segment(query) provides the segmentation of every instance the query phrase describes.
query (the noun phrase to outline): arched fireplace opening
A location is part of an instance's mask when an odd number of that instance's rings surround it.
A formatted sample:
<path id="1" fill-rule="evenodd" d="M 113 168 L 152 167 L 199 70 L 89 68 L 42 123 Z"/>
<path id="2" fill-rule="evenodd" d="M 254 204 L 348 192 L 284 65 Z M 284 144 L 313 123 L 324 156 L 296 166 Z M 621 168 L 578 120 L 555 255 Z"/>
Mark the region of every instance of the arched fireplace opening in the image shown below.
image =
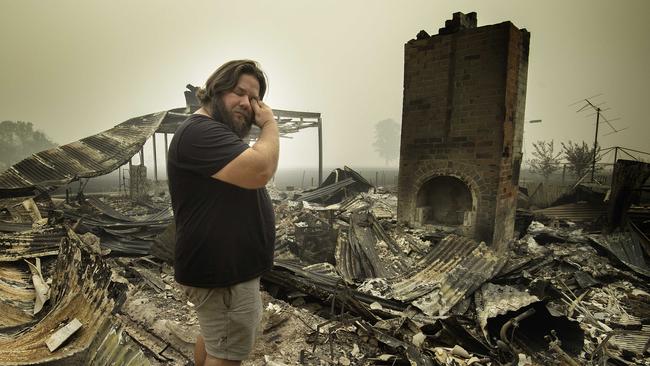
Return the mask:
<path id="1" fill-rule="evenodd" d="M 458 178 L 450 176 L 436 176 L 425 182 L 419 190 L 417 195 L 416 210 L 416 221 L 421 225 L 467 226 L 471 226 L 474 221 L 474 215 L 475 209 L 473 202 L 472 195 L 468 186 Z"/>

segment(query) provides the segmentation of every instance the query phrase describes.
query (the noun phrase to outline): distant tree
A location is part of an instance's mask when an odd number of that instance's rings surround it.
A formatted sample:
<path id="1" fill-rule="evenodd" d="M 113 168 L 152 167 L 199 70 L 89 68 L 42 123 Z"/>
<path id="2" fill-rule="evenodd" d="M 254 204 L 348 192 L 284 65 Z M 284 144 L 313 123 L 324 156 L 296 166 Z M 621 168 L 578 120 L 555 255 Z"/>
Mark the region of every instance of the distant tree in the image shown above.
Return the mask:
<path id="1" fill-rule="evenodd" d="M 584 140 L 581 144 L 568 141 L 567 144 L 562 143 L 565 158 L 568 162 L 568 168 L 570 172 L 574 174 L 576 178 L 580 179 L 591 170 L 594 154 L 594 148 L 589 146 Z M 600 146 L 596 146 L 596 164 L 601 160 L 600 151 Z M 596 165 L 596 170 L 599 170 L 603 168 Z"/>
<path id="2" fill-rule="evenodd" d="M 12 165 L 34 153 L 51 148 L 56 146 L 43 132 L 34 130 L 32 122 L 15 121 L 4 121 L 0 123 L 0 171 L 3 171 Z"/>
<path id="3" fill-rule="evenodd" d="M 390 161 L 397 159 L 399 157 L 400 137 L 400 125 L 392 119 L 386 119 L 375 123 L 375 141 L 373 144 L 374 148 L 385 161 L 386 165 L 388 165 Z"/>
<path id="4" fill-rule="evenodd" d="M 554 142 L 552 139 L 550 142 L 540 141 L 534 142 L 533 145 L 534 150 L 532 154 L 534 158 L 529 161 L 532 172 L 541 175 L 547 182 L 552 173 L 559 169 L 561 152 L 556 154 L 554 151 Z"/>

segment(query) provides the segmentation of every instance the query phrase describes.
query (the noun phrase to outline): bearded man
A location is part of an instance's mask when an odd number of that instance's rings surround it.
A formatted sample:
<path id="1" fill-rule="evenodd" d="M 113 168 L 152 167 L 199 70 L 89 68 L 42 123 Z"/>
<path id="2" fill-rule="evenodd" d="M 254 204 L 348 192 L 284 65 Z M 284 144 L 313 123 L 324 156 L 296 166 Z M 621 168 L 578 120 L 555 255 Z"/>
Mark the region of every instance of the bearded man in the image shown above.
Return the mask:
<path id="1" fill-rule="evenodd" d="M 178 127 L 170 144 L 167 167 L 169 186 L 176 225 L 175 278 L 187 294 L 197 313 L 201 331 L 195 346 L 195 365 L 237 365 L 251 353 L 262 312 L 259 276 L 272 267 L 275 237 L 275 220 L 271 201 L 265 187 L 276 171 L 279 153 L 279 139 L 278 128 L 271 108 L 262 102 L 267 86 L 266 77 L 256 62 L 249 60 L 237 60 L 228 62 L 217 69 L 197 93 L 202 106 Z M 258 140 L 250 147 L 245 141 L 253 123 L 261 129 Z"/>

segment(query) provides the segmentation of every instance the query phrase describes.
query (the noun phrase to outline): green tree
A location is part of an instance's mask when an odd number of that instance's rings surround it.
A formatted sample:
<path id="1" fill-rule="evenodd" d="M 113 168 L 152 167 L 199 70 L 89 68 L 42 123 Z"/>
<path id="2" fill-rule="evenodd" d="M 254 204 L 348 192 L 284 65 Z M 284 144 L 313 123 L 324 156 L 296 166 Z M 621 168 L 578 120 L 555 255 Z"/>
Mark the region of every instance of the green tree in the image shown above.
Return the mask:
<path id="1" fill-rule="evenodd" d="M 552 139 L 550 142 L 540 141 L 534 142 L 533 145 L 534 151 L 532 152 L 533 158 L 528 161 L 531 167 L 531 171 L 542 176 L 546 182 L 553 172 L 559 169 L 561 152 L 556 154 L 554 151 L 554 142 Z"/>
<path id="2" fill-rule="evenodd" d="M 594 157 L 594 148 L 589 146 L 584 140 L 581 144 L 568 141 L 567 144 L 562 143 L 565 158 L 568 162 L 568 168 L 570 172 L 574 174 L 576 178 L 580 179 L 591 170 L 592 164 Z M 600 151 L 600 146 L 596 146 L 596 163 L 597 163 L 601 160 Z M 596 170 L 603 169 L 597 165 L 596 165 Z"/>
<path id="3" fill-rule="evenodd" d="M 15 121 L 4 121 L 0 123 L 0 171 L 3 171 L 12 165 L 34 153 L 48 149 L 56 146 L 43 132 L 35 130 L 31 122 Z"/>
<path id="4" fill-rule="evenodd" d="M 386 119 L 375 123 L 375 140 L 373 144 L 374 149 L 385 161 L 386 165 L 388 165 L 390 161 L 397 159 L 399 157 L 400 137 L 400 125 L 392 119 Z"/>

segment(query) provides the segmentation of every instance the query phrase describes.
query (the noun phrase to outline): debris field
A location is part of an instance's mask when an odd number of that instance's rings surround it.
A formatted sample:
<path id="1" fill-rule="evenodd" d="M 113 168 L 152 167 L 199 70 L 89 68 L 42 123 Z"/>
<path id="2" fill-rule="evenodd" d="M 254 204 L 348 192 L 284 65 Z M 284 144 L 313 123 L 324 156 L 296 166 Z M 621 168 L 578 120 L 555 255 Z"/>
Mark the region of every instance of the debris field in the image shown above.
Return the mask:
<path id="1" fill-rule="evenodd" d="M 504 252 L 462 235 L 460 229 L 449 226 L 407 227 L 396 220 L 397 199 L 394 192 L 373 186 L 347 166 L 332 174 L 323 186 L 309 192 L 269 189 L 276 208 L 277 232 L 275 268 L 263 276 L 264 317 L 249 365 L 394 364 L 431 365 L 510 365 L 591 364 L 632 365 L 649 364 L 648 351 L 650 339 L 648 274 L 648 210 L 638 205 L 626 210 L 635 213 L 620 230 L 601 230 L 593 222 L 581 223 L 544 215 L 538 211 L 518 210 L 517 236 Z M 0 306 L 4 315 L 0 320 L 0 364 L 107 364 L 187 365 L 193 363 L 193 342 L 200 329 L 191 306 L 173 280 L 173 220 L 165 194 L 138 204 L 122 196 L 90 196 L 68 201 L 43 194 L 24 200 L 6 199 L 0 218 Z"/>

